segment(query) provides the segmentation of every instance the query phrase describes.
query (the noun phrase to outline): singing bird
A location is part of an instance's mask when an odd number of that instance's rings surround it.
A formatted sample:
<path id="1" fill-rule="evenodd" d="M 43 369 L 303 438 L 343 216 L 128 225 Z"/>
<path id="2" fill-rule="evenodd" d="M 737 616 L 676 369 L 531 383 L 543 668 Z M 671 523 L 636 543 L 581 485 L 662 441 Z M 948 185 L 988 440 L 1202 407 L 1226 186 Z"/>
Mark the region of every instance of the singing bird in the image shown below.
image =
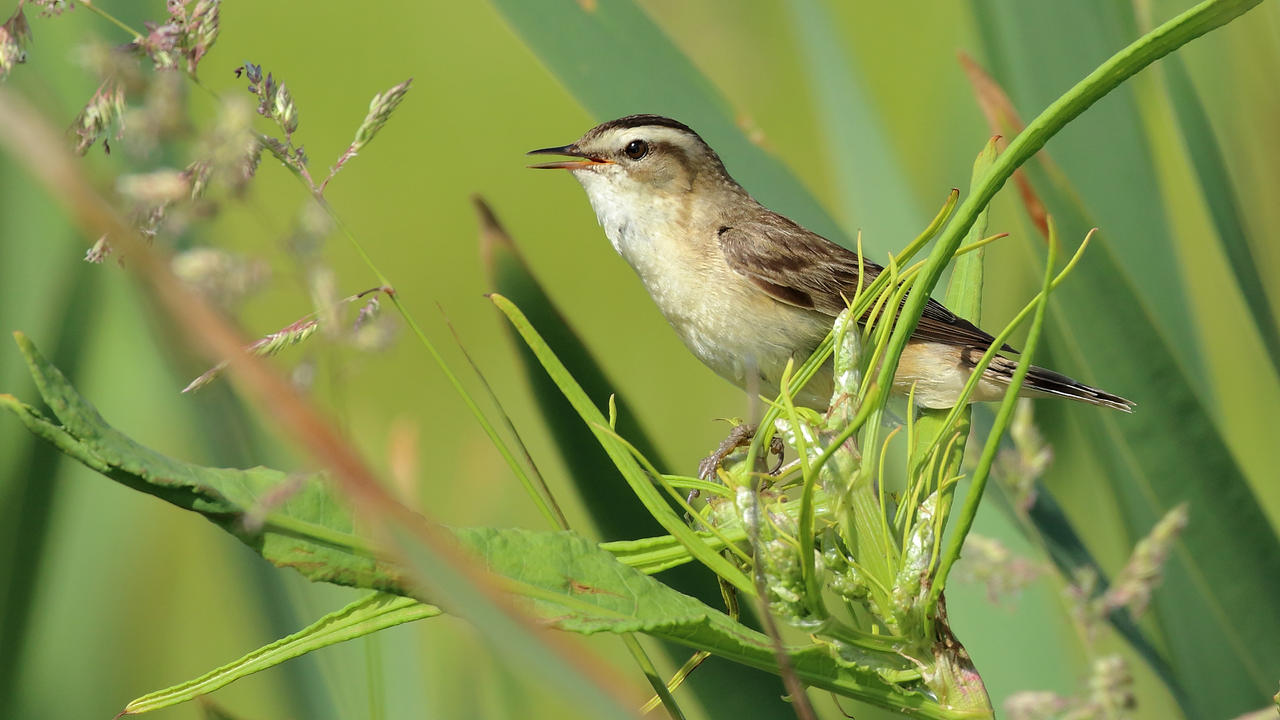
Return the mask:
<path id="1" fill-rule="evenodd" d="M 570 158 L 531 167 L 569 170 L 582 186 L 609 241 L 638 275 L 656 304 L 689 350 L 716 373 L 745 389 L 776 388 L 787 361 L 803 362 L 815 349 L 858 288 L 860 262 L 864 285 L 873 281 L 884 268 L 762 206 L 730 176 L 716 152 L 692 129 L 676 120 L 656 115 L 632 115 L 597 125 L 572 144 L 530 151 L 531 155 L 558 155 Z M 915 403 L 926 408 L 954 407 L 974 367 L 995 338 L 931 299 L 902 355 L 892 385 L 896 393 L 914 392 Z M 1032 365 L 1020 391 L 1024 397 L 1062 397 L 1129 412 L 1135 403 L 1052 371 Z M 982 374 L 970 401 L 995 401 L 1003 396 L 1016 366 L 1016 361 L 998 354 Z M 795 398 L 797 404 L 825 410 L 834 387 L 830 362 Z M 1017 352 L 1006 344 L 1001 351 Z"/>

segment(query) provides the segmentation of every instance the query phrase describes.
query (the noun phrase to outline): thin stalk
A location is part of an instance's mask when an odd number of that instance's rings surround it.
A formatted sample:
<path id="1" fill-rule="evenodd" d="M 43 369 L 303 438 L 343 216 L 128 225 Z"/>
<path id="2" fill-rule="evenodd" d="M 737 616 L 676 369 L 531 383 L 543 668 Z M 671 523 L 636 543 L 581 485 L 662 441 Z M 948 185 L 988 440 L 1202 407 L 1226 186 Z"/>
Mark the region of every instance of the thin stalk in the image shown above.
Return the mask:
<path id="1" fill-rule="evenodd" d="M 650 658 L 633 633 L 625 633 L 621 636 L 624 644 L 656 693 L 657 697 L 668 712 L 672 720 L 685 720 L 685 715 L 671 693 L 666 684 L 658 673 Z"/>
<path id="2" fill-rule="evenodd" d="M 81 6 L 98 15 L 128 33 L 136 39 L 144 37 L 144 35 L 131 27 L 106 11 L 100 8 L 90 0 L 81 0 Z"/>
<path id="3" fill-rule="evenodd" d="M 680 669 L 676 671 L 666 685 L 668 691 L 673 692 L 686 680 L 690 673 L 705 661 L 712 654 L 705 651 L 697 651 L 691 657 Z M 656 695 L 641 707 L 641 715 L 646 714 L 656 708 L 661 702 L 661 697 Z"/>
<path id="4" fill-rule="evenodd" d="M 949 412 L 944 421 L 943 428 L 949 428 L 954 425 L 986 368 L 997 353 L 999 348 L 1010 338 L 1012 334 L 1039 305 L 1043 297 L 1043 293 L 1037 293 L 996 336 L 994 341 L 975 366 L 960 395 L 960 402 Z M 1096 232 L 1094 228 L 1084 239 L 1070 260 L 1051 282 L 1049 286 L 1050 291 L 1056 289 L 1078 264 Z M 935 438 L 933 444 L 926 449 L 926 453 L 934 452 L 938 444 L 945 437 L 945 433 Z"/>
<path id="5" fill-rule="evenodd" d="M 808 458 L 809 446 L 806 430 L 808 426 L 802 423 L 790 394 L 790 383 L 792 363 L 789 359 L 782 376 L 779 398 L 784 402 L 787 415 L 793 431 L 803 479 L 798 527 L 801 575 L 806 597 L 811 605 L 811 610 L 818 616 L 825 619 L 829 614 L 824 603 L 816 569 L 814 518 L 814 497 L 817 475 L 811 472 Z"/>
<path id="6" fill-rule="evenodd" d="M 555 496 L 538 467 L 521 435 L 503 406 L 496 393 L 463 343 L 461 337 L 452 323 L 445 314 L 442 305 L 436 304 L 458 348 L 476 376 L 498 413 L 506 429 L 517 445 L 541 492 L 539 497 L 544 498 L 550 509 L 554 514 L 554 525 L 562 530 L 570 530 L 569 523 Z"/>
<path id="7" fill-rule="evenodd" d="M 984 179 L 959 207 L 939 239 L 907 300 L 894 330 L 885 362 L 880 368 L 875 385 L 888 388 L 897 370 L 900 357 L 917 325 L 931 292 L 971 226 L 1016 169 L 1028 160 L 1068 123 L 1126 80 L 1158 59 L 1196 38 L 1231 21 L 1259 4 L 1262 0 L 1206 0 L 1138 39 L 1111 57 L 1050 105 L 1010 142 L 1005 152 L 997 157 Z M 888 400 L 885 393 L 879 404 Z"/>
<path id="8" fill-rule="evenodd" d="M 935 615 L 938 601 L 952 567 L 960 555 L 963 544 L 971 528 L 1003 434 L 1012 418 L 1020 388 L 1031 365 L 1030 361 L 1039 340 L 1054 279 L 1054 266 L 1059 247 L 1054 225 L 1050 217 L 1046 268 L 1032 326 L 1024 349 L 999 409 L 992 429 L 985 444 L 945 552 L 941 555 L 924 609 L 924 616 L 930 624 Z"/>
<path id="9" fill-rule="evenodd" d="M 369 720 L 383 720 L 386 716 L 384 693 L 384 674 L 382 666 L 383 658 L 381 636 L 375 633 L 364 636 L 363 641 L 365 654 L 366 680 L 368 686 Z"/>
<path id="10" fill-rule="evenodd" d="M 563 516 L 553 509 L 554 499 L 550 501 L 539 492 L 534 481 L 467 390 L 414 318 L 401 301 L 397 292 L 391 292 L 390 297 L 393 305 L 430 355 L 449 383 L 457 393 L 506 463 L 519 480 L 539 511 L 550 524 L 558 527 Z M 301 179 L 310 186 L 312 198 L 326 212 L 370 270 L 385 287 L 395 287 L 381 271 L 362 245 L 324 197 L 307 179 Z"/>

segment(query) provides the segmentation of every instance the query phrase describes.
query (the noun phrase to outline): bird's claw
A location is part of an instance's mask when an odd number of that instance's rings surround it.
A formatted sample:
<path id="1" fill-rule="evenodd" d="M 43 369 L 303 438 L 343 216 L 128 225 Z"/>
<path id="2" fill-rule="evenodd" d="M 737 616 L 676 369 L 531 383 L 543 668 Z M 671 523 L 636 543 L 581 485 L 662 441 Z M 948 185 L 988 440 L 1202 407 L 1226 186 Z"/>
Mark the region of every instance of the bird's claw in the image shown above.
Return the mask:
<path id="1" fill-rule="evenodd" d="M 758 426 L 754 424 L 743 424 L 735 426 L 714 452 L 699 463 L 698 477 L 703 480 L 709 481 L 715 478 L 717 469 L 721 466 L 724 461 L 738 449 L 749 445 L 757 432 Z M 770 439 L 769 452 L 778 457 L 778 461 L 769 472 L 773 476 L 781 469 L 784 459 L 784 444 L 779 437 L 775 436 Z"/>

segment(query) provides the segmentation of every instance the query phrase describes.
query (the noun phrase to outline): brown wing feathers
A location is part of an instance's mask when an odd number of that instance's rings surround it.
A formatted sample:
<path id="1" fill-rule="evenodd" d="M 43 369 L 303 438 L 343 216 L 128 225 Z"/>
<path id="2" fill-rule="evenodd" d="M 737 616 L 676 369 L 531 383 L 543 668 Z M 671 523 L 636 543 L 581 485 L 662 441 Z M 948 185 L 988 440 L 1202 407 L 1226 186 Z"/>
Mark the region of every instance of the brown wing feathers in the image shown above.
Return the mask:
<path id="1" fill-rule="evenodd" d="M 833 317 L 845 308 L 845 297 L 852 298 L 857 289 L 859 274 L 859 255 L 799 226 L 785 217 L 766 211 L 752 220 L 718 228 L 718 235 L 721 249 L 730 267 L 750 280 L 768 294 L 781 302 L 822 313 Z M 957 316 L 939 303 L 930 298 L 913 335 L 913 339 L 982 348 L 989 347 L 994 338 L 971 323 Z M 863 285 L 871 283 L 883 269 L 880 265 L 862 258 Z M 773 242 L 765 243 L 750 240 L 762 236 L 770 237 Z M 1017 352 L 1006 344 L 1001 350 Z"/>

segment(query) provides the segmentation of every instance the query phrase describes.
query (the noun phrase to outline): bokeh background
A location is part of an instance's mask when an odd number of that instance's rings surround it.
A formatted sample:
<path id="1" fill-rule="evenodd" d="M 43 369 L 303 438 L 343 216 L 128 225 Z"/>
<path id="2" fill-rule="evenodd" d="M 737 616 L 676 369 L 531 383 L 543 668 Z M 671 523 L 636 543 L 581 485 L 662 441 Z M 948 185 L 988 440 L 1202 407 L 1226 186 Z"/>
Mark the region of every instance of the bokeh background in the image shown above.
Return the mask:
<path id="1" fill-rule="evenodd" d="M 203 82 L 218 92 L 243 92 L 232 71 L 247 59 L 286 80 L 301 111 L 298 139 L 322 169 L 346 146 L 372 95 L 412 75 L 414 87 L 383 133 L 338 176 L 327 195 L 454 367 L 464 369 L 437 303 L 486 374 L 575 523 L 586 524 L 498 315 L 487 300 L 471 195 L 487 197 L 562 311 L 583 337 L 675 471 L 688 472 L 725 434 L 721 418 L 746 414 L 745 397 L 689 356 L 604 238 L 579 187 L 566 175 L 526 171 L 525 150 L 570 142 L 597 122 L 632 112 L 670 112 L 669 108 L 627 104 L 625 84 L 607 114 L 591 110 L 546 67 L 493 3 L 368 3 L 225 2 L 221 37 L 202 65 Z M 638 4 L 703 74 L 745 133 L 793 172 L 833 219 L 796 215 L 798 221 L 858 232 L 876 255 L 901 246 L 924 226 L 951 187 L 967 188 L 973 159 L 990 134 L 956 56 L 962 50 L 993 70 L 1027 119 L 1138 32 L 1134 13 L 1164 20 L 1190 4 L 1168 0 L 1128 3 L 907 2 L 881 3 L 644 0 Z M 286 634 L 358 595 L 277 572 L 214 526 L 41 451 L 14 420 L 0 417 L 0 593 L 4 646 L 0 663 L 0 704 L 11 717 L 108 718 L 134 696 L 190 678 Z M 1174 286 L 1178 308 L 1153 304 L 1199 394 L 1273 526 L 1280 512 L 1277 373 L 1217 239 L 1201 185 L 1155 73 L 1145 73 L 1068 128 L 1046 149 L 1065 170 L 1097 224 L 1119 245 L 1141 236 L 1145 255 L 1124 255 L 1138 287 Z M 256 410 L 242 408 L 226 384 L 192 397 L 177 393 L 201 369 L 127 271 L 113 261 L 93 267 L 80 260 L 90 242 L 27 170 L 0 154 L 0 329 L 24 331 L 57 360 L 111 423 L 169 455 L 211 465 L 306 467 Z M 279 357 L 281 367 L 315 363 L 314 391 L 376 468 L 408 462 L 414 484 L 400 490 L 433 516 L 454 525 L 541 526 L 527 498 L 420 345 L 405 334 L 380 353 L 304 345 Z M 243 718 L 560 717 L 573 714 L 572 699 L 552 697 L 459 621 L 443 617 L 332 648 L 232 685 L 213 699 Z M 1258 276 L 1277 307 L 1280 164 L 1280 9 L 1272 2 L 1179 52 L 1223 152 Z M 998 702 L 1019 690 L 1077 693 L 1088 671 L 1077 637 L 1064 620 L 1061 582 L 1048 574 L 1018 595 L 991 604 L 981 586 L 956 584 L 950 617 Z M 261 257 L 274 270 L 270 281 L 235 317 L 249 336 L 272 331 L 313 309 L 302 273 L 287 244 L 306 194 L 285 170 L 267 158 L 246 199 L 180 240 Z M 77 62 L 77 48 L 91 40 L 127 42 L 118 29 L 81 9 L 33 23 L 31 58 L 7 80 L 59 126 L 68 125 L 97 84 Z M 1048 435 L 1057 456 L 1046 480 L 1106 569 L 1119 568 L 1140 529 L 1126 527 L 1082 435 Z M 989 250 L 984 317 L 997 329 L 1039 284 L 1038 242 L 1013 192 L 1005 191 L 994 206 L 991 229 L 1013 233 Z M 377 284 L 343 238 L 333 234 L 321 251 L 344 294 Z M 1173 701 L 1135 658 L 1140 718 L 1177 716 Z M 34 403 L 35 394 L 13 346 L 0 345 L 0 390 Z M 160 162 L 95 149 L 86 161 L 104 179 Z M 1005 516 L 990 508 L 978 530 L 1039 561 Z M 164 15 L 163 3 L 119 0 L 103 6 L 135 27 Z M 616 640 L 596 637 L 587 646 L 643 686 Z M 883 144 L 849 144 L 832 117 L 873 128 Z M 631 49 L 568 33 L 562 39 L 602 57 Z M 197 126 L 214 112 L 209 98 L 192 93 L 190 114 Z M 168 718 L 201 717 L 198 704 L 163 711 Z M 1256 598 L 1258 613 L 1276 613 L 1275 597 Z M 1087 379 L 1124 395 L 1097 372 Z M 1096 316 L 1068 318 L 1071 323 L 1107 323 Z M 787 717 L 781 703 L 760 717 Z M 816 38 L 838 38 L 834 54 Z M 821 698 L 823 717 L 841 716 Z M 732 139 L 706 133 L 714 148 Z"/>

